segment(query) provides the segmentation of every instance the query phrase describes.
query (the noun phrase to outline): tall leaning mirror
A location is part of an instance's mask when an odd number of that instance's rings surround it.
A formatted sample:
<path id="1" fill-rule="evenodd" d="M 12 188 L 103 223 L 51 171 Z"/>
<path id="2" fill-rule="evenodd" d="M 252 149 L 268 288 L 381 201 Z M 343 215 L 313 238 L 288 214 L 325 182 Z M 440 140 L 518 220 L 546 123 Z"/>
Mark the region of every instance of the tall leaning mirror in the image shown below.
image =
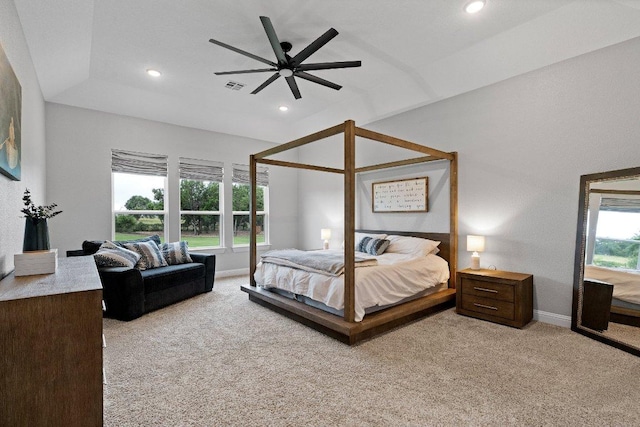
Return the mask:
<path id="1" fill-rule="evenodd" d="M 586 175 L 581 176 L 574 274 L 572 325 L 574 331 L 640 356 L 640 167 Z"/>

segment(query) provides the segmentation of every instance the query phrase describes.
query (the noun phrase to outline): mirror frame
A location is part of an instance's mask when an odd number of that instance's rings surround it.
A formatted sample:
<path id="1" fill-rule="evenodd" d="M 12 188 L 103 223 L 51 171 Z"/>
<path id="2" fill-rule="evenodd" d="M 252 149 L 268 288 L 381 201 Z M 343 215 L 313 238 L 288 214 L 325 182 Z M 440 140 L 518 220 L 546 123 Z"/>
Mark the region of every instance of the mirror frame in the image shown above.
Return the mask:
<path id="1" fill-rule="evenodd" d="M 584 327 L 578 324 L 579 313 L 581 316 L 581 308 L 585 259 L 587 218 L 589 201 L 589 188 L 592 183 L 607 181 L 628 177 L 640 176 L 640 167 L 637 167 L 600 173 L 582 175 L 580 181 L 579 209 L 578 214 L 576 238 L 574 271 L 573 294 L 571 329 L 576 332 L 635 355 L 640 356 L 640 348 L 635 347 L 622 342 L 609 338 L 598 332 Z"/>

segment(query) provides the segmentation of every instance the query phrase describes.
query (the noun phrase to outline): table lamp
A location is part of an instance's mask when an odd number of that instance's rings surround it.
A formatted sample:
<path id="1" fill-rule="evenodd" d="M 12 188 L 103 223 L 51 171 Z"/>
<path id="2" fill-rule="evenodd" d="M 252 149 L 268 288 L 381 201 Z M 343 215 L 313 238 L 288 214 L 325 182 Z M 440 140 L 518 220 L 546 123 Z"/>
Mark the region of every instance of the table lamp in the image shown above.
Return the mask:
<path id="1" fill-rule="evenodd" d="M 485 236 L 469 235 L 467 237 L 467 251 L 472 251 L 473 253 L 471 257 L 472 262 L 471 267 L 472 270 L 480 270 L 480 257 L 478 252 L 484 251 L 485 243 Z"/>
<path id="2" fill-rule="evenodd" d="M 321 238 L 323 241 L 323 249 L 329 249 L 329 240 L 331 237 L 331 229 L 321 229 Z"/>

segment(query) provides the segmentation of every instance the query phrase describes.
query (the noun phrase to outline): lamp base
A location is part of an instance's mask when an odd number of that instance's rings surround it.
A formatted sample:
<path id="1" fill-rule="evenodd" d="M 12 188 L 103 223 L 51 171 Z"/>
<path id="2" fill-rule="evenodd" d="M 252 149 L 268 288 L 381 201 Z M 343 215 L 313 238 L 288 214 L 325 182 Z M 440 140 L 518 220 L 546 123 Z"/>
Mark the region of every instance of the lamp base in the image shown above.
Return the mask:
<path id="1" fill-rule="evenodd" d="M 469 267 L 473 270 L 480 270 L 480 259 L 479 255 L 475 254 L 471 256 L 471 267 Z"/>
<path id="2" fill-rule="evenodd" d="M 329 241 L 327 240 L 326 239 L 323 243 L 323 249 L 325 250 L 329 249 Z"/>

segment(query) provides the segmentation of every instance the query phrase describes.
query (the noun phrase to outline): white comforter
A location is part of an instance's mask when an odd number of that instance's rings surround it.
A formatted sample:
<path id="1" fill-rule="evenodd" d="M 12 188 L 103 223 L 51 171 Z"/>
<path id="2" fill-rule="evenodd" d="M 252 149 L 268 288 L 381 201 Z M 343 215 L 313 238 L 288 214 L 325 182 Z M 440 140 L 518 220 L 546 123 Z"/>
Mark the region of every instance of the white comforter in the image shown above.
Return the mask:
<path id="1" fill-rule="evenodd" d="M 589 265 L 585 266 L 584 279 L 589 278 L 609 283 L 614 285 L 613 292 L 613 297 L 620 300 L 636 304 L 640 304 L 640 274 L 633 272 Z"/>
<path id="2" fill-rule="evenodd" d="M 446 261 L 434 254 L 418 257 L 395 253 L 387 253 L 376 257 L 379 266 L 361 267 L 355 269 L 356 294 L 355 303 L 355 321 L 362 321 L 366 308 L 391 304 L 447 281 L 449 277 L 449 269 Z M 258 285 L 267 288 L 277 288 L 308 297 L 338 310 L 344 310 L 344 275 L 335 277 L 267 263 L 259 263 L 254 276 Z"/>

